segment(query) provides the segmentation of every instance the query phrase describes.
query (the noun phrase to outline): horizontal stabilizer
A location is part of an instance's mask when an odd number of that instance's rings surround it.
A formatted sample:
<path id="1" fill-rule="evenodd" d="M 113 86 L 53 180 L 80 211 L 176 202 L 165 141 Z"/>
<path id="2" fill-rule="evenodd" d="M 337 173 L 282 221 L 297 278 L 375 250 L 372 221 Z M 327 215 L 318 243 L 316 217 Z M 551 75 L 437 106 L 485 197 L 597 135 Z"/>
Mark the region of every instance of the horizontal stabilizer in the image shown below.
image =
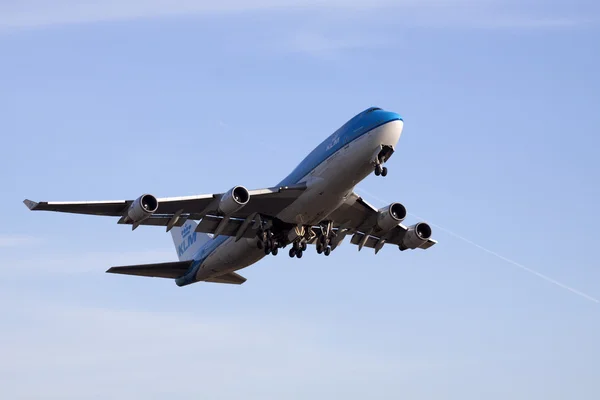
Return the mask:
<path id="1" fill-rule="evenodd" d="M 154 264 L 147 264 L 112 267 L 105 272 L 110 273 L 143 276 L 150 277 L 171 278 L 173 279 L 178 278 L 186 274 L 193 262 L 193 260 L 186 261 L 170 262 Z"/>
<path id="2" fill-rule="evenodd" d="M 238 274 L 234 272 L 230 272 L 219 276 L 203 280 L 209 282 L 219 283 L 236 284 L 243 284 L 247 279 Z"/>

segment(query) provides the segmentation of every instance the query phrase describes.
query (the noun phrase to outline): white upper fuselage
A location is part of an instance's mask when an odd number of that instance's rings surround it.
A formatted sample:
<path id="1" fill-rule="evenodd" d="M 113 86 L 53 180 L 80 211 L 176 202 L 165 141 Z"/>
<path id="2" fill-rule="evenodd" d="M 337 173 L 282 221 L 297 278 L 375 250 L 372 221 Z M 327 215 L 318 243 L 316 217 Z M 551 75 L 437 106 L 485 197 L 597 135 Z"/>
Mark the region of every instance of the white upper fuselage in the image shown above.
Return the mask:
<path id="1" fill-rule="evenodd" d="M 345 126 L 349 132 L 335 133 L 310 154 L 282 184 L 306 183 L 307 189 L 291 204 L 275 216 L 280 220 L 291 224 L 304 225 L 318 224 L 345 202 L 357 184 L 373 172 L 375 160 L 383 147 L 395 148 L 403 129 L 403 120 L 396 114 L 382 111 L 376 120 L 372 115 L 366 123 L 372 124 L 373 128 L 361 126 L 361 121 L 350 120 Z M 194 272 L 196 281 L 244 268 L 255 263 L 265 256 L 265 252 L 257 248 L 257 239 L 242 239 L 236 242 L 234 237 L 218 237 L 205 245 L 194 258 L 200 263 Z M 364 131 L 355 134 L 360 128 Z"/>

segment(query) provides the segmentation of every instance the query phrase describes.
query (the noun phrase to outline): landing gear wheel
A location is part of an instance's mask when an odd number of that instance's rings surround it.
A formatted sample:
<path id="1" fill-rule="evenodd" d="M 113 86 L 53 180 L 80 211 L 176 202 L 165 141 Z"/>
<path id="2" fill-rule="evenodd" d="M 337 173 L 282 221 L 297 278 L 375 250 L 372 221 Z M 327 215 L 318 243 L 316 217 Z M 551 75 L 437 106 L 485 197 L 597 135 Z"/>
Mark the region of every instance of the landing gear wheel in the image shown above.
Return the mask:
<path id="1" fill-rule="evenodd" d="M 301 249 L 302 251 L 306 251 L 307 249 L 307 245 L 306 241 L 303 241 L 301 245 Z"/>
<path id="2" fill-rule="evenodd" d="M 276 247 L 272 250 L 271 254 L 274 256 L 276 256 L 278 253 L 278 248 Z"/>
<path id="3" fill-rule="evenodd" d="M 387 176 L 388 171 L 387 167 L 383 167 L 382 169 L 381 176 L 385 177 L 386 176 Z"/>
<path id="4" fill-rule="evenodd" d="M 316 248 L 316 250 L 318 254 L 322 254 L 323 252 L 323 245 L 321 243 L 317 243 Z"/>
<path id="5" fill-rule="evenodd" d="M 262 249 L 264 246 L 262 240 L 259 239 L 257 242 L 257 247 L 258 249 Z"/>
<path id="6" fill-rule="evenodd" d="M 291 248 L 289 251 L 289 256 L 292 258 L 296 256 L 296 252 L 295 248 Z"/>
<path id="7" fill-rule="evenodd" d="M 272 250 L 268 247 L 265 247 L 264 250 L 265 255 L 268 255 L 271 251 Z"/>
<path id="8" fill-rule="evenodd" d="M 303 253 L 301 249 L 300 251 L 297 252 L 296 255 L 297 258 L 302 258 Z"/>
<path id="9" fill-rule="evenodd" d="M 329 247 L 325 248 L 324 252 L 325 256 L 329 256 L 331 252 L 331 247 L 327 246 Z"/>
<path id="10" fill-rule="evenodd" d="M 383 170 L 381 166 L 382 165 L 377 165 L 375 169 L 375 174 L 376 176 L 380 176 L 382 174 L 382 170 Z"/>

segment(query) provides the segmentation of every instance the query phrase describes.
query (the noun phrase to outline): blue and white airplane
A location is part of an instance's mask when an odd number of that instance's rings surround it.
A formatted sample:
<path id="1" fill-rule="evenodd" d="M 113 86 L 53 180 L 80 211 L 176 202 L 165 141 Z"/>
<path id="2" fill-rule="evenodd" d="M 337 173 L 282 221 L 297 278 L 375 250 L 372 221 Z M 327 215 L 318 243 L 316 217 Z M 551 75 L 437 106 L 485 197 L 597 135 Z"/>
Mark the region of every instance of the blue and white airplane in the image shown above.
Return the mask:
<path id="1" fill-rule="evenodd" d="M 373 107 L 356 115 L 318 146 L 284 179 L 274 187 L 249 191 L 244 186 L 236 186 L 225 193 L 165 198 L 159 198 L 147 193 L 134 200 L 86 202 L 42 202 L 24 201 L 28 209 L 119 217 L 118 223 L 132 225 L 132 230 L 141 225 L 165 226 L 172 235 L 179 261 L 165 263 L 112 267 L 106 272 L 113 273 L 174 279 L 178 287 L 201 281 L 236 284 L 242 284 L 247 280 L 235 272 L 253 264 L 269 254 L 277 255 L 280 249 L 290 245 L 289 256 L 301 258 L 308 245 L 315 245 L 317 253 L 329 256 L 349 234 L 351 243 L 358 246 L 359 251 L 364 247 L 373 248 L 376 254 L 386 244 L 397 245 L 401 251 L 408 249 L 426 249 L 438 243 L 431 238 L 432 230 L 428 223 L 420 222 L 408 227 L 402 224 L 406 216 L 406 209 L 401 203 L 393 203 L 378 210 L 354 193 L 355 186 L 373 172 L 378 176 L 386 176 L 388 171 L 384 165 L 392 156 L 403 129 L 403 119 L 396 113 Z"/>

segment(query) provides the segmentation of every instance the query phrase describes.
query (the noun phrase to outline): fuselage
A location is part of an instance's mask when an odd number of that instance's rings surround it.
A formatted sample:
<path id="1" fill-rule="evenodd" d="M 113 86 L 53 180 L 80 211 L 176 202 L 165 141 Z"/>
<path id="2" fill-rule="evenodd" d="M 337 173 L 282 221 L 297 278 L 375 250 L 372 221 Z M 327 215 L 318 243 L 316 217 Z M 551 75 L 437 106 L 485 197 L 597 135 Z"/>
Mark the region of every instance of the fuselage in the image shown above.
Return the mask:
<path id="1" fill-rule="evenodd" d="M 403 121 L 399 114 L 375 108 L 370 108 L 355 116 L 320 144 L 288 175 L 276 186 L 290 186 L 296 184 L 305 183 L 307 188 L 302 195 L 275 217 L 283 222 L 299 225 L 307 225 L 318 224 L 345 202 L 357 184 L 373 172 L 374 162 L 384 148 L 394 150 L 403 130 Z M 236 242 L 233 237 L 219 236 L 210 241 L 200 249 L 194 257 L 194 262 L 188 274 L 178 279 L 176 283 L 181 286 L 244 268 L 257 262 L 265 256 L 265 252 L 257 248 L 257 239 L 242 239 Z"/>

